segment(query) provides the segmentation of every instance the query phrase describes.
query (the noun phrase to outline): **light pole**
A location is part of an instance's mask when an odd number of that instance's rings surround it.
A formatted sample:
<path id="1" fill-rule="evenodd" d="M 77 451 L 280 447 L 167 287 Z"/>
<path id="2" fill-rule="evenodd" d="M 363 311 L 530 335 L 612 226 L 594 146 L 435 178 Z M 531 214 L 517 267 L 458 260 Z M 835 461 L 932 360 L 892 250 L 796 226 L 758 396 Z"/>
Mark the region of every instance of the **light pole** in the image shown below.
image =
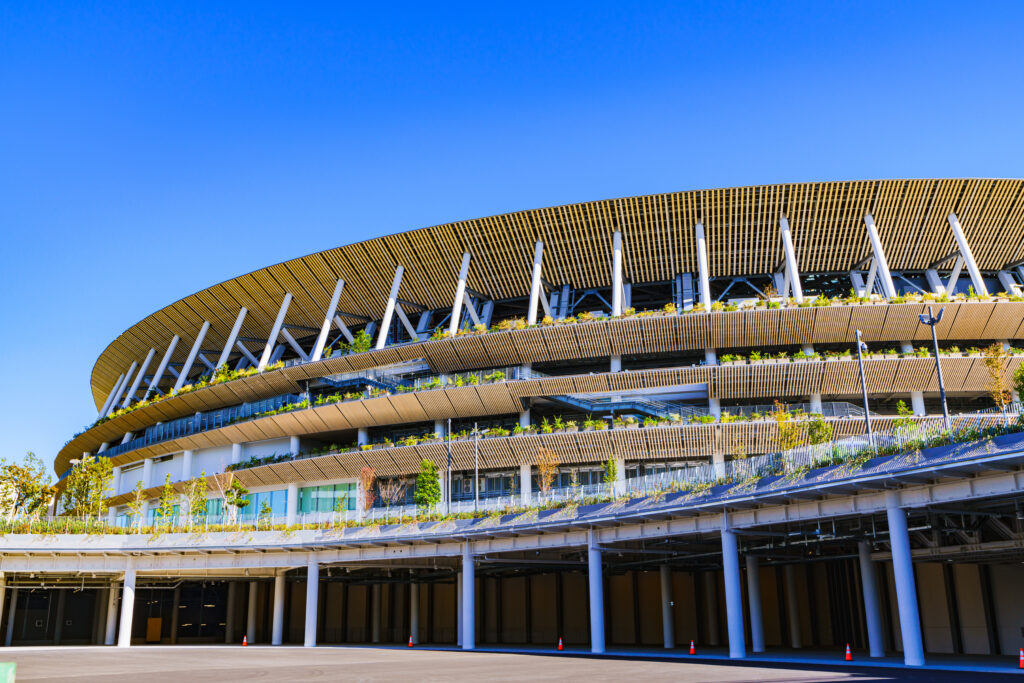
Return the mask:
<path id="1" fill-rule="evenodd" d="M 874 446 L 874 439 L 869 414 L 868 396 L 864 371 L 862 351 L 866 349 L 866 345 L 862 340 L 862 335 L 859 329 L 855 331 L 856 333 L 856 343 L 862 393 L 864 408 L 864 416 L 867 434 L 871 445 Z"/>
<path id="2" fill-rule="evenodd" d="M 939 348 L 937 342 L 936 325 L 941 321 L 944 311 L 944 307 L 940 309 L 937 315 L 933 315 L 931 306 L 928 306 L 928 315 L 920 314 L 919 318 L 922 324 L 928 325 L 931 329 L 936 368 L 943 413 L 944 426 L 952 439 L 951 425 L 948 411 L 940 360 L 939 357 Z"/>

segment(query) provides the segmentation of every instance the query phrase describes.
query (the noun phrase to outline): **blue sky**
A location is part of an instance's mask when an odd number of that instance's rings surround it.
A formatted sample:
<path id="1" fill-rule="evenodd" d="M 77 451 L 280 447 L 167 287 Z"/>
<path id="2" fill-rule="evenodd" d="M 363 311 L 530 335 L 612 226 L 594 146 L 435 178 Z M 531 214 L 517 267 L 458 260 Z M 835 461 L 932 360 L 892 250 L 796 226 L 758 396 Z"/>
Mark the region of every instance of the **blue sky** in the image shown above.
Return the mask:
<path id="1" fill-rule="evenodd" d="M 252 3 L 163 7 L 158 3 L 4 3 L 0 7 L 0 270 L 4 274 L 1 337 L 0 456 L 15 458 L 32 449 L 49 461 L 70 435 L 95 417 L 87 380 L 96 357 L 120 332 L 156 309 L 215 282 L 279 261 L 345 243 L 426 225 L 526 208 L 672 190 L 780 182 L 897 177 L 1022 176 L 1024 98 L 1024 3 L 589 3 L 342 4 Z"/>

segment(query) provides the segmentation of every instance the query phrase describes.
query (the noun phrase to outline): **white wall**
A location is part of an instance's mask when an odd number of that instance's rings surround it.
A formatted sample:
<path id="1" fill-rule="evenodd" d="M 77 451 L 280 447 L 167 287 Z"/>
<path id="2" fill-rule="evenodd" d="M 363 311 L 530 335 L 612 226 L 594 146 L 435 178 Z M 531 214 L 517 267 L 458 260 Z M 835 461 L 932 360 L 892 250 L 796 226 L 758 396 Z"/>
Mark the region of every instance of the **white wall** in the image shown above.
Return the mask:
<path id="1" fill-rule="evenodd" d="M 182 459 L 184 455 L 180 453 L 173 456 L 172 458 L 162 462 L 154 462 L 153 467 L 153 471 L 151 485 L 156 486 L 163 485 L 166 475 L 169 474 L 172 482 L 176 482 L 180 480 Z"/>
<path id="2" fill-rule="evenodd" d="M 128 472 L 122 471 L 118 493 L 126 493 L 132 491 L 142 479 L 143 471 L 143 467 L 138 467 L 138 468 Z"/>
<path id="3" fill-rule="evenodd" d="M 265 441 L 244 444 L 242 455 L 242 462 L 253 457 L 262 457 L 277 454 L 286 454 L 290 452 L 290 442 L 287 437 L 282 439 L 273 439 Z"/>
<path id="4" fill-rule="evenodd" d="M 206 449 L 202 449 L 194 451 L 193 460 L 193 476 L 197 476 L 204 471 L 209 475 L 219 473 L 224 471 L 230 462 L 231 450 L 231 445 L 225 445 Z"/>

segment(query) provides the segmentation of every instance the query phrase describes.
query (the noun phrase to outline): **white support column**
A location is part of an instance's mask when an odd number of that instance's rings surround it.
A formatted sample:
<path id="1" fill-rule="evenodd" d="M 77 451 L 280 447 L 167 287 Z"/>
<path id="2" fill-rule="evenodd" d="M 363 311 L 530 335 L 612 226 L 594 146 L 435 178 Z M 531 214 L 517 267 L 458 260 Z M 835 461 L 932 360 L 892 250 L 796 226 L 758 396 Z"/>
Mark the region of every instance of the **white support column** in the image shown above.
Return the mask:
<path id="1" fill-rule="evenodd" d="M 623 458 L 620 457 L 615 459 L 616 461 L 616 472 L 615 481 L 613 487 L 613 492 L 615 496 L 620 497 L 625 495 L 626 489 L 625 462 Z"/>
<path id="2" fill-rule="evenodd" d="M 661 593 L 662 613 L 663 641 L 665 649 L 673 649 L 675 646 L 675 637 L 673 607 L 674 603 L 673 597 L 672 574 L 671 568 L 666 564 L 659 566 L 659 573 Z"/>
<path id="3" fill-rule="evenodd" d="M 793 649 L 802 649 L 802 639 L 800 623 L 800 614 L 798 606 L 796 571 L 796 565 L 792 564 L 788 564 L 784 566 L 784 576 L 785 586 L 787 619 L 789 628 L 791 645 Z"/>
<path id="4" fill-rule="evenodd" d="M 465 292 L 471 256 L 469 252 L 465 252 L 463 256 L 458 278 L 455 296 L 451 312 L 449 327 L 448 331 L 450 336 L 454 336 L 458 332 L 466 290 Z"/>
<path id="5" fill-rule="evenodd" d="M 822 396 L 820 393 L 811 393 L 810 396 L 810 412 L 813 413 L 822 414 L 823 411 Z"/>
<path id="6" fill-rule="evenodd" d="M 237 464 L 241 462 L 242 451 L 243 449 L 243 444 L 239 443 L 233 443 L 232 445 L 230 459 L 231 464 Z"/>
<path id="7" fill-rule="evenodd" d="M 121 466 L 114 466 L 112 469 L 112 478 L 111 487 L 112 495 L 116 495 L 120 492 L 122 468 Z"/>
<path id="8" fill-rule="evenodd" d="M 260 360 L 258 367 L 258 372 L 263 372 L 270 361 L 271 356 L 277 343 L 292 297 L 292 293 L 286 293 L 272 328 Z"/>
<path id="9" fill-rule="evenodd" d="M 927 413 L 924 401 L 924 396 L 922 391 L 911 391 L 911 401 L 913 414 L 919 416 L 925 416 Z"/>
<path id="10" fill-rule="evenodd" d="M 871 544 L 866 541 L 859 541 L 858 546 L 859 564 L 862 583 L 862 592 L 865 604 L 866 626 L 868 634 L 870 657 L 883 657 L 885 653 L 876 574 L 874 564 L 871 559 Z"/>
<path id="11" fill-rule="evenodd" d="M 285 342 L 290 346 L 302 362 L 309 362 L 309 357 L 295 338 L 287 328 L 288 327 L 282 327 L 280 331 L 280 336 L 284 338 Z"/>
<path id="12" fill-rule="evenodd" d="M 319 573 L 319 563 L 311 557 L 307 565 L 307 584 L 305 614 L 304 647 L 315 647 L 317 643 L 317 634 Z"/>
<path id="13" fill-rule="evenodd" d="M 603 576 L 601 552 L 597 545 L 592 528 L 588 533 L 588 575 L 590 618 L 591 652 L 599 654 L 605 652 L 605 627 L 603 593 Z"/>
<path id="14" fill-rule="evenodd" d="M 462 603 L 461 607 L 462 621 L 462 650 L 475 650 L 475 562 L 469 541 L 463 544 L 462 561 Z"/>
<path id="15" fill-rule="evenodd" d="M 378 337 L 375 348 L 379 350 L 385 347 L 389 330 L 400 288 L 402 276 L 404 272 L 404 267 L 400 265 L 396 269 L 395 274 L 382 320 Z"/>
<path id="16" fill-rule="evenodd" d="M 613 235 L 612 283 L 612 308 L 611 315 L 616 317 L 622 315 L 623 309 L 623 300 L 624 296 L 623 289 L 622 258 L 622 247 L 621 232 L 617 231 Z"/>
<path id="17" fill-rule="evenodd" d="M 10 647 L 12 644 L 15 625 L 15 619 L 19 587 L 13 587 L 11 590 L 11 594 L 10 605 L 7 616 L 7 627 L 5 639 L 5 647 Z"/>
<path id="18" fill-rule="evenodd" d="M 410 639 L 414 646 L 420 644 L 419 605 L 420 601 L 419 596 L 419 584 L 414 581 L 410 584 L 409 598 L 410 616 Z"/>
<path id="19" fill-rule="evenodd" d="M 958 255 L 955 260 L 948 280 L 945 286 L 945 291 L 951 295 L 955 292 L 956 285 L 960 276 L 965 262 L 962 255 Z"/>
<path id="20" fill-rule="evenodd" d="M 381 639 L 381 583 L 373 583 L 371 586 L 371 643 L 380 643 Z"/>
<path id="21" fill-rule="evenodd" d="M 117 631 L 118 613 L 118 598 L 120 589 L 119 582 L 113 581 L 107 592 L 107 601 L 104 645 L 111 646 L 115 644 L 115 636 Z"/>
<path id="22" fill-rule="evenodd" d="M 225 631 L 225 643 L 231 645 L 234 641 L 236 606 L 238 583 L 233 580 L 227 584 Z"/>
<path id="23" fill-rule="evenodd" d="M 789 278 L 794 300 L 798 303 L 803 301 L 803 295 L 792 236 L 788 220 L 783 214 L 780 218 L 780 230 L 782 237 L 785 254 L 786 268 L 788 278 Z"/>
<path id="24" fill-rule="evenodd" d="M 354 343 L 354 336 L 339 315 L 337 315 L 333 318 L 335 323 L 349 344 Z M 365 328 L 368 335 L 372 336 L 372 323 Z"/>
<path id="25" fill-rule="evenodd" d="M 542 294 L 542 263 L 543 243 L 540 241 L 536 241 L 531 282 L 530 296 L 527 319 L 528 325 L 533 325 L 537 323 L 538 313 L 538 304 L 542 304 L 547 315 L 551 315 L 547 300 Z"/>
<path id="26" fill-rule="evenodd" d="M 192 479 L 192 471 L 193 467 L 194 451 L 190 450 L 185 450 L 183 453 L 182 463 L 181 480 L 186 481 Z"/>
<path id="27" fill-rule="evenodd" d="M 532 469 L 530 463 L 522 463 L 520 466 L 520 486 L 521 504 L 525 507 L 530 506 L 532 501 Z"/>
<path id="28" fill-rule="evenodd" d="M 298 498 L 299 496 L 297 483 L 289 483 L 287 487 L 286 496 L 286 524 L 289 526 L 296 524 L 298 511 Z"/>
<path id="29" fill-rule="evenodd" d="M 1003 288 L 1006 293 L 1012 296 L 1016 295 L 1020 295 L 1020 286 L 1015 281 L 1011 273 L 1006 270 L 1000 270 L 997 274 L 998 279 Z"/>
<path id="30" fill-rule="evenodd" d="M 368 428 L 364 427 L 357 428 L 357 445 L 361 446 L 370 444 L 369 443 Z"/>
<path id="31" fill-rule="evenodd" d="M 757 556 L 751 555 L 746 555 L 747 585 L 751 633 L 751 648 L 754 653 L 761 653 L 765 651 L 759 569 Z"/>
<path id="32" fill-rule="evenodd" d="M 899 490 L 891 490 L 886 493 L 887 512 L 892 559 L 905 663 L 908 666 L 921 666 L 925 663 L 913 566 L 905 511 L 899 506 L 900 500 Z"/>
<path id="33" fill-rule="evenodd" d="M 247 611 L 246 634 L 247 643 L 251 645 L 256 641 L 256 620 L 258 589 L 258 583 L 251 580 L 248 584 L 248 598 Z"/>
<path id="34" fill-rule="evenodd" d="M 461 570 L 457 572 L 456 581 L 456 626 L 457 646 L 462 648 L 463 642 L 463 574 Z"/>
<path id="35" fill-rule="evenodd" d="M 131 643 L 132 626 L 134 609 L 136 570 L 134 564 L 134 559 L 129 558 L 123 582 L 120 616 L 120 626 L 117 647 L 129 647 Z"/>
<path id="36" fill-rule="evenodd" d="M 128 407 L 134 399 L 145 374 L 156 353 L 156 348 L 151 348 L 147 354 L 129 390 L 122 403 L 123 408 Z"/>
<path id="37" fill-rule="evenodd" d="M 406 332 L 412 340 L 419 340 L 419 334 L 415 326 L 411 322 L 400 303 L 396 302 L 395 307 L 395 312 Z M 480 322 L 476 319 L 477 320 L 476 325 Z"/>
<path id="38" fill-rule="evenodd" d="M 735 533 L 727 528 L 722 528 L 721 536 L 724 579 L 727 617 L 727 624 L 730 658 L 746 658 L 746 653 L 740 572 L 739 568 L 738 545 Z"/>
<path id="39" fill-rule="evenodd" d="M 143 397 L 143 400 L 147 399 L 153 391 L 157 389 L 160 381 L 161 381 L 172 356 L 180 339 L 179 335 L 174 335 L 165 352 L 149 384 Z"/>
<path id="40" fill-rule="evenodd" d="M 621 355 L 614 355 L 610 357 L 609 368 L 610 372 L 621 372 L 622 368 L 622 364 Z"/>
<path id="41" fill-rule="evenodd" d="M 331 328 L 332 322 L 336 316 L 337 309 L 340 301 L 340 297 L 345 283 L 343 279 L 339 279 L 336 284 L 317 339 L 310 357 L 311 362 L 319 361 L 322 357 L 323 353 Z"/>
<path id="42" fill-rule="evenodd" d="M 3 612 L 4 602 L 6 595 L 6 575 L 0 572 L 0 623 L 3 623 Z"/>
<path id="43" fill-rule="evenodd" d="M 242 307 L 239 312 L 234 323 L 221 353 L 215 367 L 219 367 L 227 363 L 229 357 L 235 347 L 236 343 L 247 313 L 247 307 Z"/>
<path id="44" fill-rule="evenodd" d="M 143 466 L 142 483 L 144 488 L 150 488 L 154 485 L 152 480 L 153 478 L 153 458 L 146 458 L 143 462 Z"/>
<path id="45" fill-rule="evenodd" d="M 125 380 L 125 375 L 122 373 L 111 389 L 111 390 L 98 414 L 97 419 L 106 415 L 110 412 L 110 407 L 119 391 L 121 386 Z"/>
<path id="46" fill-rule="evenodd" d="M 866 226 L 874 257 L 877 264 L 878 274 L 882 284 L 883 294 L 886 298 L 891 298 L 896 295 L 896 291 L 892 279 L 886 256 L 872 215 L 870 213 L 865 215 L 864 220 Z"/>
<path id="47" fill-rule="evenodd" d="M 197 356 L 201 350 L 201 346 L 210 327 L 210 323 L 205 320 L 180 371 L 173 387 L 172 391 L 178 391 L 185 383 Z"/>
<path id="48" fill-rule="evenodd" d="M 872 259 L 867 278 L 865 282 L 865 292 L 864 296 L 870 296 L 873 292 L 877 277 L 878 259 Z"/>
<path id="49" fill-rule="evenodd" d="M 934 294 L 940 295 L 945 293 L 945 287 L 935 269 L 926 269 L 925 275 L 928 286 Z"/>
<path id="50" fill-rule="evenodd" d="M 133 361 L 130 366 L 120 387 L 119 387 L 114 399 L 108 408 L 107 414 L 111 413 L 115 411 L 119 402 L 126 391 L 131 379 L 134 375 L 135 371 L 138 366 L 137 362 Z"/>
<path id="51" fill-rule="evenodd" d="M 951 212 L 948 216 L 948 221 L 954 235 L 958 248 L 967 268 L 971 278 L 975 293 L 979 296 L 983 297 L 988 296 L 988 292 L 979 269 L 961 226 L 956 215 Z"/>
<path id="52" fill-rule="evenodd" d="M 696 226 L 696 242 L 698 262 L 699 279 L 700 303 L 703 304 L 705 312 L 709 312 L 711 304 L 709 269 L 705 232 L 702 222 L 698 222 Z"/>
<path id="53" fill-rule="evenodd" d="M 867 292 L 865 282 L 859 271 L 850 271 L 849 275 L 854 293 L 857 297 L 867 297 Z"/>
<path id="54" fill-rule="evenodd" d="M 299 455 L 301 452 L 301 442 L 300 437 L 296 436 L 289 436 L 289 453 L 293 455 Z"/>
<path id="55" fill-rule="evenodd" d="M 284 607 L 286 584 L 284 571 L 279 569 L 274 578 L 272 617 L 272 645 L 281 645 L 283 641 Z"/>

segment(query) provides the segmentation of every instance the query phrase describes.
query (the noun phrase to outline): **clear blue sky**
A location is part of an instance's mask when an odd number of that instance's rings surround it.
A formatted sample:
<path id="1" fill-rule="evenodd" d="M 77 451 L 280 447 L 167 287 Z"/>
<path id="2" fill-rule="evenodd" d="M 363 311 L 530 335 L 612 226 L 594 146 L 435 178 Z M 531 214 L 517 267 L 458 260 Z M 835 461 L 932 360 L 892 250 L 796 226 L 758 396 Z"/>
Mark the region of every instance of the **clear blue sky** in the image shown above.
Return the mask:
<path id="1" fill-rule="evenodd" d="M 769 2 L 688 4 L 624 3 L 335 3 L 295 9 L 296 3 L 195 4 L 195 8 L 162 7 L 157 3 L 8 3 L 0 5 L 0 266 L 4 284 L 0 346 L 0 455 L 14 459 L 33 449 L 49 462 L 70 435 L 95 417 L 88 384 L 95 357 L 120 332 L 159 307 L 216 282 L 288 258 L 374 236 L 460 219 L 568 202 L 714 186 L 887 177 L 980 176 L 1018 177 L 1024 174 L 1024 3 Z"/>

